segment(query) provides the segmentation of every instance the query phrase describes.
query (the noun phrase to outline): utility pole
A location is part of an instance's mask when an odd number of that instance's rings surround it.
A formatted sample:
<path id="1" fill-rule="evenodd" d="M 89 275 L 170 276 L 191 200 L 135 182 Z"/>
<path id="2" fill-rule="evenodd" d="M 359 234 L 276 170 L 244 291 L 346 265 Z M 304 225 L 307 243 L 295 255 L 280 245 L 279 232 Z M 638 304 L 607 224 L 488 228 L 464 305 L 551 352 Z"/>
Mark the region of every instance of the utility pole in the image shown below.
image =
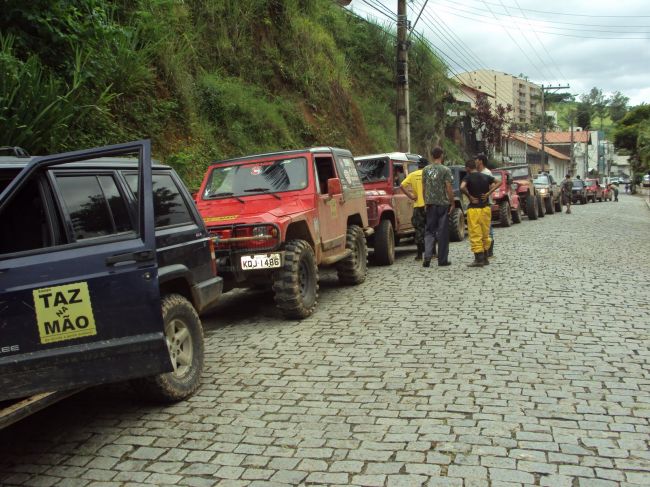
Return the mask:
<path id="1" fill-rule="evenodd" d="M 409 42 L 407 38 L 407 32 L 408 28 L 407 19 L 407 9 L 406 0 L 398 0 L 397 31 L 397 54 L 396 85 L 397 89 L 396 112 L 397 134 L 398 150 L 401 152 L 410 152 L 410 125 L 409 102 L 408 69 L 408 54 Z"/>
<path id="2" fill-rule="evenodd" d="M 571 87 L 569 85 L 565 86 L 546 86 L 542 85 L 541 93 L 542 109 L 541 132 L 541 148 L 542 152 L 541 157 L 541 171 L 544 172 L 545 166 L 546 157 L 545 148 L 545 127 L 546 123 L 545 104 L 545 91 L 548 90 L 569 89 Z"/>
<path id="3" fill-rule="evenodd" d="M 571 116 L 570 123 L 571 123 L 570 128 L 570 165 L 569 170 L 568 172 L 572 174 L 573 177 L 574 159 L 574 120 L 573 116 Z"/>

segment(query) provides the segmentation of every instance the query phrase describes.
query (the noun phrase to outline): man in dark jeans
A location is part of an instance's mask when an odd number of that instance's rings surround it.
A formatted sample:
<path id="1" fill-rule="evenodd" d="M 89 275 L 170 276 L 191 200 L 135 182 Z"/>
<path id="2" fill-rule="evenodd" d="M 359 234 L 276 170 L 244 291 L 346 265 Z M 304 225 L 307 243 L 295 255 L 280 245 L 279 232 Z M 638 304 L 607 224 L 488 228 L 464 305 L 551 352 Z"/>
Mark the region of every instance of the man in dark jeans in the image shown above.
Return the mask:
<path id="1" fill-rule="evenodd" d="M 441 148 L 437 147 L 432 150 L 432 163 L 423 170 L 422 183 L 424 196 L 426 216 L 425 239 L 425 250 L 423 262 L 423 267 L 429 267 L 433 255 L 435 238 L 438 240 L 438 266 L 447 266 L 451 264 L 448 259 L 449 241 L 449 214 L 452 210 L 454 200 L 452 184 L 452 174 L 450 169 L 442 164 L 443 158 L 443 152 Z"/>

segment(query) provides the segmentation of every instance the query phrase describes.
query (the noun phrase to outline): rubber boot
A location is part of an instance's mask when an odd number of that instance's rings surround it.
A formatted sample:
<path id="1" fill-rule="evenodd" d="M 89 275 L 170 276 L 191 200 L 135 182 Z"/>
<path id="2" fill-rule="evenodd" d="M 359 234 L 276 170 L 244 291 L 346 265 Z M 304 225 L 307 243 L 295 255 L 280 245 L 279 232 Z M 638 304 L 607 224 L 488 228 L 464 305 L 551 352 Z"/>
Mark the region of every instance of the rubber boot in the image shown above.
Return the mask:
<path id="1" fill-rule="evenodd" d="M 486 251 L 483 253 L 483 257 L 484 265 L 489 265 L 490 263 L 488 257 L 488 251 Z"/>
<path id="2" fill-rule="evenodd" d="M 422 244 L 418 244 L 417 247 L 417 252 L 415 258 L 416 261 L 418 261 L 422 260 L 423 256 L 423 246 Z"/>
<path id="3" fill-rule="evenodd" d="M 474 253 L 475 259 L 472 263 L 466 265 L 469 267 L 482 267 L 486 264 L 484 262 L 485 258 L 484 256 L 484 252 L 480 252 L 482 253 Z"/>
<path id="4" fill-rule="evenodd" d="M 493 257 L 493 254 L 494 240 L 492 240 L 490 246 L 487 251 L 487 257 Z"/>

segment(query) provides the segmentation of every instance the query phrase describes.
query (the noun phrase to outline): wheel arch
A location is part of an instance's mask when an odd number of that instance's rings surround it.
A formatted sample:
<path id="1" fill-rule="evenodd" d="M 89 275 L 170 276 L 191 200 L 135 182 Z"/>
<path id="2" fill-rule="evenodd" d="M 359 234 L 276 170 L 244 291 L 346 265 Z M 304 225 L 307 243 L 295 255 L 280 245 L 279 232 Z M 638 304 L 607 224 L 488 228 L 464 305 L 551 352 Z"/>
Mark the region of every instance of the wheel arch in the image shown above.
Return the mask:
<path id="1" fill-rule="evenodd" d="M 306 220 L 301 220 L 297 221 L 294 221 L 289 224 L 286 230 L 285 238 L 285 242 L 292 240 L 298 239 L 303 240 L 307 242 L 311 245 L 312 249 L 315 249 L 315 244 L 313 236 L 311 230 L 308 225 Z"/>

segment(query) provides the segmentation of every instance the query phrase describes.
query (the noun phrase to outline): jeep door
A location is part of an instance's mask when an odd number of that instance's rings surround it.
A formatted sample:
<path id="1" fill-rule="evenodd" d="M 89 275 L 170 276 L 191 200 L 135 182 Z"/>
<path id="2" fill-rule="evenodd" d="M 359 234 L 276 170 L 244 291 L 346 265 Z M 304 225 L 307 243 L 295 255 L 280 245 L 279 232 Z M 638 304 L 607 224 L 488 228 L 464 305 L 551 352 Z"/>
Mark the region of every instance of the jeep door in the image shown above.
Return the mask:
<path id="1" fill-rule="evenodd" d="M 95 149 L 36 158 L 20 172 L 0 196 L 0 351 L 0 401 L 45 392 L 69 389 L 168 372 L 172 367 L 163 333 L 154 238 L 150 145 L 148 140 Z M 110 167 L 90 170 L 89 159 L 130 155 L 139 157 L 138 182 L 140 188 L 137 217 L 130 212 L 116 174 Z"/>
<path id="2" fill-rule="evenodd" d="M 404 178 L 405 177 L 399 177 L 397 178 L 393 178 L 392 199 L 396 215 L 396 226 L 395 231 L 401 234 L 409 231 L 413 229 L 411 221 L 413 210 L 413 201 L 404 194 L 400 189 L 400 185 Z M 405 175 L 406 171 L 405 163 L 401 161 L 392 161 L 392 168 L 395 173 Z"/>
<path id="3" fill-rule="evenodd" d="M 347 221 L 343 205 L 345 200 L 344 193 L 329 196 L 328 180 L 334 178 L 338 177 L 334 164 L 334 160 L 331 154 L 322 155 L 320 154 L 314 154 L 314 167 L 316 175 L 317 187 L 318 231 L 320 236 L 321 250 L 326 256 L 337 253 L 341 251 L 341 246 L 345 245 Z"/>

